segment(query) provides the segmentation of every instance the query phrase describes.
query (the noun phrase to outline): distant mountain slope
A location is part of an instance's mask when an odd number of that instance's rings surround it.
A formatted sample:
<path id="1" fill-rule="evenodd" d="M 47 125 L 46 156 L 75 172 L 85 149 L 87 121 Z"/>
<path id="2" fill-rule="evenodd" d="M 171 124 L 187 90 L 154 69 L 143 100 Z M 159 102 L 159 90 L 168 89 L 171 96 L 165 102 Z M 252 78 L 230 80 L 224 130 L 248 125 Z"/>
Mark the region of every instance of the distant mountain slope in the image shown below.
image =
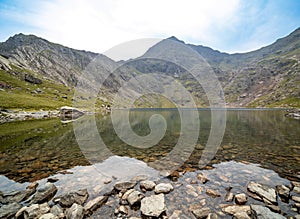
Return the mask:
<path id="1" fill-rule="evenodd" d="M 125 63 L 116 62 L 103 55 L 91 52 L 75 50 L 32 35 L 17 34 L 0 44 L 0 90 L 1 101 L 8 104 L 0 104 L 0 108 L 19 107 L 26 106 L 26 101 L 19 106 L 12 102 L 15 94 L 19 97 L 26 94 L 29 101 L 33 95 L 37 102 L 38 98 L 44 98 L 43 107 L 47 106 L 47 100 L 51 99 L 51 107 L 56 107 L 62 104 L 70 104 L 72 97 L 72 89 L 78 82 L 79 78 L 83 71 L 96 56 L 104 64 L 97 73 L 97 77 L 104 77 L 110 69 L 119 68 L 105 82 L 101 89 L 101 100 L 111 104 L 113 95 L 126 81 L 139 74 L 154 72 L 168 75 L 173 77 L 186 87 L 196 98 L 198 106 L 208 106 L 208 101 L 202 88 L 185 69 L 172 63 L 159 60 L 152 60 L 134 59 L 125 66 L 121 65 Z M 211 66 L 222 85 L 228 106 L 233 107 L 300 107 L 300 27 L 294 32 L 270 45 L 248 53 L 233 54 L 223 53 L 201 45 L 185 44 L 201 55 Z M 157 97 L 144 98 L 136 105 L 141 106 L 156 106 L 170 106 L 165 104 L 155 102 Z M 151 51 L 162 51 L 169 48 L 167 44 L 158 43 L 148 50 L 144 56 Z M 25 80 L 26 75 L 42 80 L 43 84 L 32 84 Z M 34 94 L 36 88 L 45 89 L 42 93 Z M 174 40 L 180 43 L 185 43 L 171 36 L 168 40 Z M 62 92 L 58 96 L 55 92 Z M 10 96 L 9 101 L 5 96 Z"/>

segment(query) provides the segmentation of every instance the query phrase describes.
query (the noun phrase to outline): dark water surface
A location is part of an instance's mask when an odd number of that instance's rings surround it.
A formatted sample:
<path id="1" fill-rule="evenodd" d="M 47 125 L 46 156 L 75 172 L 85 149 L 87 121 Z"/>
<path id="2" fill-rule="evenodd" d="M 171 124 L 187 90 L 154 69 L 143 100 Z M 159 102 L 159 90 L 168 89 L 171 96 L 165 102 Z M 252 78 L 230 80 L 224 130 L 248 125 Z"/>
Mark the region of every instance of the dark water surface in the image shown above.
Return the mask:
<path id="1" fill-rule="evenodd" d="M 149 148 L 140 148 L 127 145 L 117 136 L 112 124 L 110 114 L 96 116 L 95 123 L 105 146 L 105 150 L 97 149 L 98 143 L 91 143 L 93 139 L 89 125 L 94 122 L 94 116 L 81 117 L 76 126 L 82 128 L 81 133 L 86 138 L 86 143 L 78 145 L 72 123 L 63 123 L 58 119 L 15 122 L 0 125 L 0 191 L 8 191 L 22 189 L 30 182 L 38 180 L 42 183 L 50 176 L 60 179 L 56 184 L 59 189 L 59 193 L 73 189 L 88 188 L 89 192 L 97 193 L 105 187 L 103 182 L 113 176 L 119 179 L 129 179 L 140 174 L 145 174 L 154 179 L 162 178 L 160 174 L 161 168 L 154 162 L 167 156 L 174 148 L 182 132 L 181 128 L 180 113 L 176 110 L 131 110 L 130 115 L 130 121 L 131 127 L 137 135 L 144 136 L 150 134 L 149 120 L 152 115 L 159 114 L 165 118 L 167 127 L 164 137 L 155 145 Z M 221 144 L 214 157 L 202 170 L 216 182 L 216 190 L 231 185 L 236 185 L 236 191 L 244 191 L 247 182 L 251 179 L 274 186 L 287 183 L 286 179 L 300 181 L 300 121 L 285 117 L 282 110 L 241 110 L 227 110 L 226 129 Z M 199 161 L 205 148 L 211 128 L 211 110 L 199 110 L 200 126 L 199 138 L 187 160 L 180 165 L 172 175 L 177 183 L 187 183 L 199 170 Z M 177 188 L 174 192 L 179 203 L 174 202 L 171 195 L 166 201 L 170 203 L 169 211 L 178 209 L 180 205 L 186 205 L 188 196 L 191 202 L 203 198 L 183 195 L 184 191 Z M 216 199 L 208 205 L 216 206 Z M 191 110 L 185 110 L 185 115 L 189 114 Z M 74 174 L 65 174 L 67 170 Z M 182 154 L 187 153 L 183 148 Z M 181 175 L 176 173 L 186 173 Z"/>

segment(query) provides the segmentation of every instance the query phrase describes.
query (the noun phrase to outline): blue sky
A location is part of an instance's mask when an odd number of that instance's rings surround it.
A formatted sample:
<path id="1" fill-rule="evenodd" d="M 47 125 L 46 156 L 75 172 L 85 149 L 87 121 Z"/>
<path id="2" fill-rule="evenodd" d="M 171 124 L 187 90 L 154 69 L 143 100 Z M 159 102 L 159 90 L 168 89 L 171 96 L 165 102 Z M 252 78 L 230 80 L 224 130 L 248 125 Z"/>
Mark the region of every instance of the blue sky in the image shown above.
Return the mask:
<path id="1" fill-rule="evenodd" d="M 144 38 L 165 38 L 173 35 L 185 42 L 208 46 L 218 50 L 232 53 L 250 51 L 267 45 L 279 38 L 287 35 L 300 26 L 300 0 L 172 0 L 84 0 L 0 0 L 0 42 L 5 41 L 8 37 L 18 33 L 33 34 L 63 45 L 78 49 L 83 49 L 101 53 L 114 46 L 129 40 Z"/>

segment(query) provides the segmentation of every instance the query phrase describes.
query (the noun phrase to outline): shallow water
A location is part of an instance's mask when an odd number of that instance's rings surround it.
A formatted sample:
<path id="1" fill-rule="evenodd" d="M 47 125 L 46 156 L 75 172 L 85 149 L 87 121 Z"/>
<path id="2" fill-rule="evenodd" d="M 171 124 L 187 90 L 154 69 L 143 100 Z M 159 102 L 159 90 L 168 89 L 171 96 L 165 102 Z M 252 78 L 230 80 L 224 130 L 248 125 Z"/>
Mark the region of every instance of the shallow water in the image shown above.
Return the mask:
<path id="1" fill-rule="evenodd" d="M 206 145 L 211 129 L 211 110 L 199 110 L 200 129 L 196 143 L 192 146 L 192 141 L 186 140 L 177 148 L 181 134 L 193 137 L 195 133 L 193 128 L 195 124 L 181 126 L 180 116 L 195 116 L 195 110 L 185 110 L 181 112 L 171 109 L 130 110 L 129 119 L 132 130 L 138 135 L 144 137 L 150 134 L 149 120 L 153 114 L 158 114 L 164 117 L 165 123 L 160 120 L 153 120 L 153 130 L 158 129 L 157 135 L 160 135 L 163 125 L 167 125 L 166 131 L 161 139 L 150 138 L 144 141 L 145 145 L 149 143 L 149 139 L 158 143 L 148 148 L 143 148 L 138 139 L 133 139 L 137 146 L 131 146 L 123 142 L 118 136 L 113 126 L 110 114 L 84 117 L 73 123 L 62 123 L 59 119 L 16 122 L 0 125 L 0 191 L 7 191 L 23 189 L 29 182 L 37 180 L 41 183 L 45 182 L 48 176 L 60 179 L 55 183 L 61 193 L 82 188 L 88 188 L 90 194 L 97 194 L 110 185 L 105 185 L 104 181 L 110 179 L 114 181 L 129 179 L 137 175 L 144 174 L 155 180 L 167 180 L 160 175 L 171 170 L 173 178 L 179 186 L 170 196 L 166 196 L 168 209 L 170 214 L 177 209 L 182 209 L 187 219 L 192 205 L 205 198 L 208 206 L 216 206 L 222 202 L 223 198 L 211 199 L 204 194 L 196 197 L 186 194 L 185 185 L 194 178 L 200 170 L 212 179 L 208 186 L 224 194 L 226 186 L 231 186 L 239 193 L 245 190 L 247 182 L 251 180 L 275 186 L 281 184 L 289 184 L 287 179 L 300 181 L 300 121 L 284 117 L 284 111 L 278 110 L 227 110 L 226 130 L 219 147 L 211 147 Z M 113 113 L 125 139 L 130 135 L 123 123 L 124 111 Z M 211 158 L 203 165 L 198 166 L 200 160 L 206 150 Z M 104 207 L 98 215 L 109 213 L 110 207 Z M 74 174 L 62 174 L 65 169 Z M 281 208 L 289 208 L 282 203 Z"/>

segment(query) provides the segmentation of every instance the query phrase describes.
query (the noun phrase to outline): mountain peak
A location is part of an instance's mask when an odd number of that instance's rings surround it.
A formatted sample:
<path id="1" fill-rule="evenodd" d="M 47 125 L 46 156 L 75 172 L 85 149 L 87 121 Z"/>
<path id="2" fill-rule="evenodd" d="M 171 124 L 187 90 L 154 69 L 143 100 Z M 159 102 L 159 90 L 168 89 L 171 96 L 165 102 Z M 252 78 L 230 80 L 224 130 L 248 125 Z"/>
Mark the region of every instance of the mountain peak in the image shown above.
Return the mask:
<path id="1" fill-rule="evenodd" d="M 166 39 L 176 41 L 178 42 L 186 44 L 185 43 L 185 42 L 181 40 L 180 40 L 174 36 L 172 36 Z"/>

